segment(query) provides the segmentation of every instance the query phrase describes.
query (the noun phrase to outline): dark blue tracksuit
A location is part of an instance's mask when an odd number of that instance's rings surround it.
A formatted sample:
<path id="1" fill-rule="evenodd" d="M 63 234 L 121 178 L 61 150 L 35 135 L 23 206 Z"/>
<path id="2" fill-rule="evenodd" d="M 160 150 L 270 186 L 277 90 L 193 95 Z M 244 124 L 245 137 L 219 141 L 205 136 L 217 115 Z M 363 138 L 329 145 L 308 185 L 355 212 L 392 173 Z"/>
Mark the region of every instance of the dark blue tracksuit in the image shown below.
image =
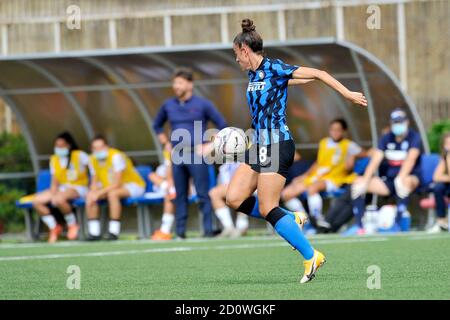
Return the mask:
<path id="1" fill-rule="evenodd" d="M 201 158 L 194 154 L 193 147 L 204 142 L 203 134 L 207 128 L 207 123 L 210 119 L 220 130 L 227 126 L 224 118 L 209 100 L 194 95 L 188 100 L 182 103 L 176 98 L 172 98 L 164 102 L 154 120 L 154 129 L 157 134 L 163 132 L 163 126 L 166 121 L 170 122 L 172 133 L 170 139 L 174 149 L 184 147 L 184 152 L 191 153 L 187 158 L 198 160 L 194 162 L 183 161 L 179 164 L 173 163 L 172 166 L 174 182 L 177 196 L 175 200 L 176 210 L 176 232 L 178 236 L 185 237 L 188 208 L 188 197 L 189 177 L 193 178 L 194 183 L 199 201 L 199 205 L 203 215 L 204 235 L 212 235 L 212 207 L 210 199 L 208 195 L 209 180 L 208 165 L 202 161 L 197 161 Z M 194 121 L 198 121 L 201 125 L 199 130 L 194 134 Z M 176 133 L 189 133 L 181 138 Z"/>

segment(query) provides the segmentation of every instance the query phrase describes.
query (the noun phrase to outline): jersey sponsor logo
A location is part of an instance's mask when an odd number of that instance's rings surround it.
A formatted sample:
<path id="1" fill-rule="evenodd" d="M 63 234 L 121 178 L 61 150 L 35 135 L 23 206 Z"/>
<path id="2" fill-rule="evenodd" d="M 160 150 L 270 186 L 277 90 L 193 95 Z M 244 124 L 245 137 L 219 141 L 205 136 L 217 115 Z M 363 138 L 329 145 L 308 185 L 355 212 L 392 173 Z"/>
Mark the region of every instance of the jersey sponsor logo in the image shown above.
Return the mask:
<path id="1" fill-rule="evenodd" d="M 409 142 L 407 141 L 403 141 L 401 144 L 401 149 L 404 150 L 408 150 L 409 148 Z"/>
<path id="2" fill-rule="evenodd" d="M 251 82 L 249 83 L 247 91 L 250 92 L 264 90 L 265 86 L 265 82 L 263 81 L 259 82 Z"/>

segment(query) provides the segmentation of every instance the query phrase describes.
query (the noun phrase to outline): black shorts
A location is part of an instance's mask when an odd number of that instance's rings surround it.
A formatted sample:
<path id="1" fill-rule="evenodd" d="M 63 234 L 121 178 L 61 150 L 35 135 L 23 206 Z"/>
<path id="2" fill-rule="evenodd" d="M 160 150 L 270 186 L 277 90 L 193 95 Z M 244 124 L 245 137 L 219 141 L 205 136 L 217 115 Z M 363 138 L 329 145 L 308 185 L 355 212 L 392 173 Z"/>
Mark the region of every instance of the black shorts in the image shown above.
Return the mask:
<path id="1" fill-rule="evenodd" d="M 395 177 L 391 177 L 383 176 L 381 178 L 384 183 L 389 190 L 390 194 L 390 196 L 396 196 L 395 184 L 394 183 Z M 420 182 L 420 179 L 421 178 L 417 177 L 419 180 Z M 411 175 L 415 175 L 415 176 L 417 175 L 413 174 Z"/>
<path id="2" fill-rule="evenodd" d="M 259 173 L 267 173 L 271 172 L 279 174 L 286 178 L 290 167 L 293 163 L 295 148 L 295 144 L 292 139 L 269 145 L 262 145 L 256 144 L 251 146 L 245 153 L 245 163 L 249 165 L 255 171 Z"/>

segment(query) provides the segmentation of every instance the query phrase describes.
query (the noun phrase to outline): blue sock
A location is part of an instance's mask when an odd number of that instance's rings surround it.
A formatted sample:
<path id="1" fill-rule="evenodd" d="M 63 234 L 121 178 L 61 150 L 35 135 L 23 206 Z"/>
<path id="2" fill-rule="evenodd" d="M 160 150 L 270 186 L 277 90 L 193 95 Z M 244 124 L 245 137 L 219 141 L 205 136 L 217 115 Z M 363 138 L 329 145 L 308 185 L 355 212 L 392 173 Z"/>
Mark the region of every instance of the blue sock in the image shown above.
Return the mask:
<path id="1" fill-rule="evenodd" d="M 365 203 L 365 197 L 363 196 L 359 196 L 357 199 L 353 200 L 353 212 L 355 216 L 357 226 L 358 225 L 361 229 L 363 226 L 362 221 L 363 215 L 364 217 Z"/>
<path id="2" fill-rule="evenodd" d="M 264 219 L 263 215 L 262 217 L 259 210 L 259 208 L 258 199 L 256 198 L 255 204 L 252 210 L 249 214 L 250 216 L 261 219 Z"/>
<path id="3" fill-rule="evenodd" d="M 396 219 L 395 221 L 397 225 L 400 225 L 403 213 L 407 210 L 407 208 L 409 201 L 409 197 L 402 199 L 398 197 L 396 197 L 397 211 Z"/>
<path id="4" fill-rule="evenodd" d="M 307 260 L 311 259 L 314 255 L 314 250 L 298 226 L 280 207 L 276 207 L 270 211 L 266 218 L 267 221 L 270 222 L 279 235 L 283 238 L 297 250 Z"/>

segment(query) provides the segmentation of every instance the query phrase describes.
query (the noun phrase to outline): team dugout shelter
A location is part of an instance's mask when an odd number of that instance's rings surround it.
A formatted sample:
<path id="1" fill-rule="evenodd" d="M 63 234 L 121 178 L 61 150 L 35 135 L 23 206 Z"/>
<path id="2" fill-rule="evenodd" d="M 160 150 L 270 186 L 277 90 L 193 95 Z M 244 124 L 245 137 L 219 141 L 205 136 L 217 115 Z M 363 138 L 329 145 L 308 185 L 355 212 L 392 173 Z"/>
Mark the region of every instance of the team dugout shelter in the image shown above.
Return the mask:
<path id="1" fill-rule="evenodd" d="M 246 129 L 250 128 L 251 118 L 246 99 L 247 77 L 236 62 L 233 50 L 228 44 L 140 48 L 9 56 L 0 58 L 0 95 L 14 112 L 27 142 L 34 172 L 47 168 L 55 136 L 65 130 L 70 131 L 84 150 L 89 151 L 89 140 L 97 133 L 105 134 L 111 145 L 126 152 L 138 164 L 156 164 L 162 160 L 162 150 L 152 126 L 153 119 L 163 102 L 173 95 L 171 87 L 171 76 L 176 67 L 185 66 L 193 68 L 195 79 L 195 94 L 210 99 L 224 116 L 229 125 Z M 328 134 L 328 123 L 335 118 L 343 118 L 348 122 L 350 138 L 364 147 L 376 146 L 378 138 L 389 125 L 389 112 L 396 107 L 403 107 L 409 115 L 411 126 L 419 132 L 423 140 L 425 151 L 429 150 L 424 128 L 413 102 L 402 89 L 398 80 L 385 64 L 367 51 L 349 42 L 338 41 L 332 37 L 302 41 L 293 41 L 265 43 L 265 53 L 267 57 L 280 59 L 289 64 L 312 67 L 327 71 L 351 90 L 363 92 L 368 100 L 368 108 L 352 105 L 330 88 L 318 81 L 299 86 L 290 86 L 287 112 L 288 124 L 301 155 L 314 158 L 319 140 Z"/>

